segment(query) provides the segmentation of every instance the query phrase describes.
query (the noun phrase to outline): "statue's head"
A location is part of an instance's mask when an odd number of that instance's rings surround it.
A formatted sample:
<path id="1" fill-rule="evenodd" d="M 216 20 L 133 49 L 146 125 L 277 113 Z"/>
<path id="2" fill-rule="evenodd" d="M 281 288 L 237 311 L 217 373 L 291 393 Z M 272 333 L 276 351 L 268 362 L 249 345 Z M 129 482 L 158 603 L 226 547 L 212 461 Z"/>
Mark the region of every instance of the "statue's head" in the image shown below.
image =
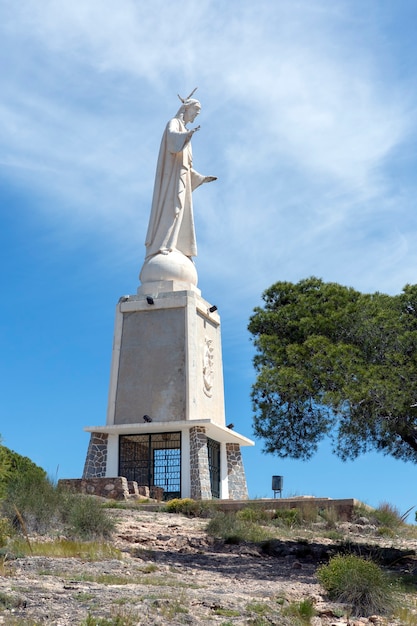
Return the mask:
<path id="1" fill-rule="evenodd" d="M 191 97 L 197 89 L 196 87 L 187 98 L 182 98 L 178 96 L 182 103 L 182 104 L 175 117 L 188 118 L 187 120 L 192 122 L 195 118 L 201 111 L 201 105 L 198 100 Z"/>

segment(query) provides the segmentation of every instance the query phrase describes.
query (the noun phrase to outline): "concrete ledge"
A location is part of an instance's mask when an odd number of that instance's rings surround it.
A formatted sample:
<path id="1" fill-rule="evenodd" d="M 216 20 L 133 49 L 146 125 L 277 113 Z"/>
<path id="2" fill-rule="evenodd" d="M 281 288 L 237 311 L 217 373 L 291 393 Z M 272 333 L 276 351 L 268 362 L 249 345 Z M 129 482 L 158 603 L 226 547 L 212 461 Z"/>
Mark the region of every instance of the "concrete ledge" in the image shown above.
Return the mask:
<path id="1" fill-rule="evenodd" d="M 347 499 L 315 498 L 316 497 L 295 497 L 291 498 L 278 498 L 237 501 L 219 501 L 219 509 L 223 511 L 233 511 L 250 506 L 255 506 L 270 510 L 275 510 L 292 509 L 296 508 L 300 510 L 313 507 L 319 510 L 335 510 L 339 519 L 343 519 L 347 521 L 353 518 L 354 508 L 361 505 L 363 506 L 361 502 L 353 498 Z"/>
<path id="2" fill-rule="evenodd" d="M 244 500 L 211 500 L 215 505 L 217 510 L 225 512 L 234 512 L 244 508 L 252 507 L 263 508 L 267 510 L 290 509 L 297 508 L 301 510 L 312 507 L 322 510 L 335 510 L 340 520 L 350 521 L 353 517 L 355 507 L 359 506 L 372 509 L 355 498 L 340 499 L 305 497 L 295 497 L 291 498 Z M 161 510 L 161 507 L 152 503 L 143 505 L 144 510 L 156 511 Z M 204 503 L 211 502 L 206 500 Z"/>

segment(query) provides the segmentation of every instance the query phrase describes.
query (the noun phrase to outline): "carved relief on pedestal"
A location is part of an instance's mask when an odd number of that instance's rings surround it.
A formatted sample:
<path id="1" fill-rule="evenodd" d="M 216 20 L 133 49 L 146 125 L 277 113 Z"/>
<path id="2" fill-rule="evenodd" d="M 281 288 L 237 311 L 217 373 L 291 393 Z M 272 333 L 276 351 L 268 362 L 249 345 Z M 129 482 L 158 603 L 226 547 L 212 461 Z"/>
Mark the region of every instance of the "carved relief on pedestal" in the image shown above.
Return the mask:
<path id="1" fill-rule="evenodd" d="M 212 391 L 214 380 L 214 370 L 213 366 L 214 358 L 214 349 L 213 340 L 206 338 L 204 343 L 203 364 L 203 390 L 206 396 L 212 397 Z"/>

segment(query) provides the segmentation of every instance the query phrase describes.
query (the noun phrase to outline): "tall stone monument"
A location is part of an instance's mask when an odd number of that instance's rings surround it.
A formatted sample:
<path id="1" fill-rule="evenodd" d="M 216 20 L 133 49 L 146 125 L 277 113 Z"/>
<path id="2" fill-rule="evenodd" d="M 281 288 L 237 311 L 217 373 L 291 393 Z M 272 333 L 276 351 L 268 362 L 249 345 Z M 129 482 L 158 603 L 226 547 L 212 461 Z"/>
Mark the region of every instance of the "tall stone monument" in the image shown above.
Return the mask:
<path id="1" fill-rule="evenodd" d="M 106 425 L 85 427 L 91 434 L 83 478 L 115 477 L 121 476 L 163 498 L 186 497 L 197 499 L 246 499 L 248 494 L 240 447 L 253 445 L 252 441 L 226 426 L 224 400 L 220 323 L 217 308 L 202 298 L 197 285 L 197 272 L 192 259 L 197 253 L 193 214 L 192 191 L 199 186 L 217 179 L 212 176 L 203 176 L 194 170 L 192 164 L 191 138 L 200 127 L 186 128 L 202 110 L 199 101 L 192 98 L 193 93 L 182 101 L 176 116 L 169 121 L 163 134 L 158 160 L 150 219 L 146 240 L 146 257 L 140 273 L 141 284 L 135 295 L 121 297 L 117 305 Z"/>

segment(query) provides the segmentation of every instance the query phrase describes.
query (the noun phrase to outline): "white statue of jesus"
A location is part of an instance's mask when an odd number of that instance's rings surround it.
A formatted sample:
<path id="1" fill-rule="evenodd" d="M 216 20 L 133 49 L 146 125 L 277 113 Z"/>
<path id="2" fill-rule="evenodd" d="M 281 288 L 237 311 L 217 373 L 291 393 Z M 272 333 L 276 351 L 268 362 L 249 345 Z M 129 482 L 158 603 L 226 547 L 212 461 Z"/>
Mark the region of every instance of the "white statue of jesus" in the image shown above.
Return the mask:
<path id="1" fill-rule="evenodd" d="M 193 169 L 191 141 L 193 134 L 199 130 L 199 125 L 189 131 L 186 126 L 194 121 L 201 110 L 201 105 L 199 101 L 191 98 L 195 90 L 186 99 L 181 98 L 182 104 L 175 117 L 168 122 L 161 143 L 157 166 L 151 213 L 145 244 L 147 249 L 146 254 L 147 259 L 157 254 L 162 254 L 166 255 L 176 249 L 189 258 L 197 255 L 197 249 L 193 214 L 192 191 L 202 184 L 216 180 L 215 176 L 203 176 Z"/>

